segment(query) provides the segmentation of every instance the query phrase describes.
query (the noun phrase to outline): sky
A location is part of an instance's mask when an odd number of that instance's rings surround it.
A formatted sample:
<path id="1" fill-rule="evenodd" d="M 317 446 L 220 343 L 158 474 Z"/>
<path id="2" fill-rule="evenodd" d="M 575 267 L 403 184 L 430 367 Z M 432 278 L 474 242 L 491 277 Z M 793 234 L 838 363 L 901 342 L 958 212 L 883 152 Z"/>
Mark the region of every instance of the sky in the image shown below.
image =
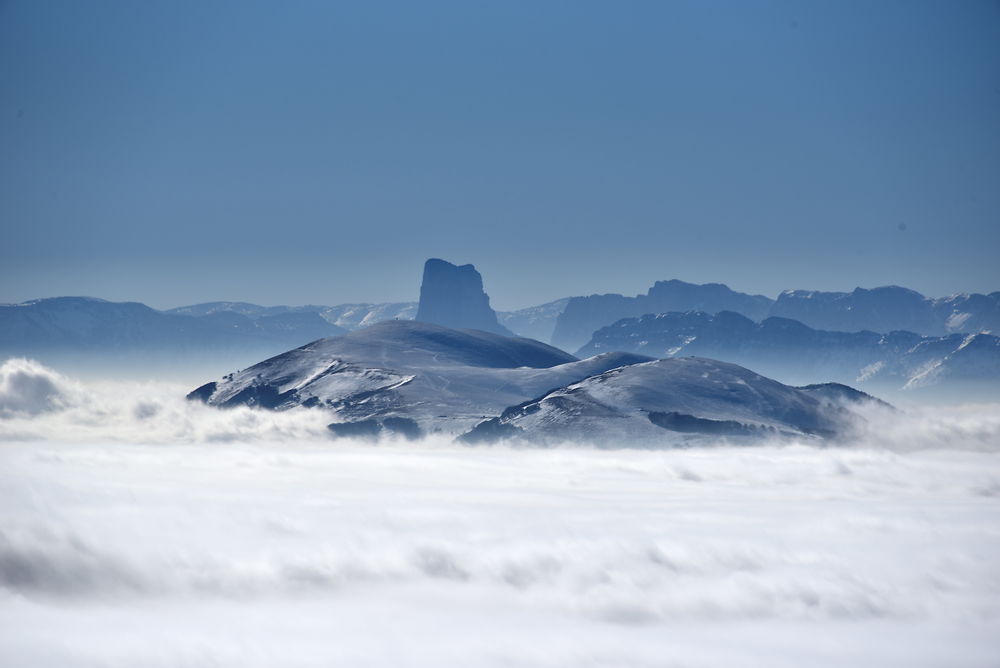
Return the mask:
<path id="1" fill-rule="evenodd" d="M 575 294 L 643 292 L 657 279 L 725 282 L 735 289 L 774 296 L 785 288 L 840 290 L 897 283 L 933 295 L 1000 290 L 1000 4 L 994 1 L 640 2 L 175 2 L 0 0 L 0 303 L 70 294 L 139 301 L 161 308 L 218 299 L 291 304 L 416 300 L 423 261 L 430 256 L 478 266 L 496 308 L 515 309 Z"/>

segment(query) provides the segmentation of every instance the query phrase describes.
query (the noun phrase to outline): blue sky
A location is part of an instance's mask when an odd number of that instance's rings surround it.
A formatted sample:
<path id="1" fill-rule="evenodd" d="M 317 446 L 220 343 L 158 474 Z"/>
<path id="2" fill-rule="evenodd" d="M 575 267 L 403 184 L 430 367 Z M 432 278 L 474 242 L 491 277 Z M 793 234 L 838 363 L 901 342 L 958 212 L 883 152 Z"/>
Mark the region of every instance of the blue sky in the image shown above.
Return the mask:
<path id="1" fill-rule="evenodd" d="M 423 259 L 433 256 L 478 265 L 497 308 L 517 308 L 573 294 L 644 291 L 657 278 L 725 282 L 737 289 L 774 295 L 782 288 L 844 289 L 899 283 L 932 295 L 1000 288 L 1000 2 L 942 1 L 721 2 L 73 2 L 0 0 L 0 302 L 69 294 L 142 301 L 158 307 L 221 299 L 293 304 L 416 299 Z"/>

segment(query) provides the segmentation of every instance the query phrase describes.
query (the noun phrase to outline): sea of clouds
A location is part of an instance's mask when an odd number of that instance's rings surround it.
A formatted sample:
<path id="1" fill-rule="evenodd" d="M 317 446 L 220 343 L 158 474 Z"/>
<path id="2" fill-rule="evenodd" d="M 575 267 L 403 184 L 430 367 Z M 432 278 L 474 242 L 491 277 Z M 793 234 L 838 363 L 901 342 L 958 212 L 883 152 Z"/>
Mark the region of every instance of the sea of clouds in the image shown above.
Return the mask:
<path id="1" fill-rule="evenodd" d="M 825 447 L 790 443 L 661 450 L 567 446 L 547 449 L 457 446 L 446 439 L 376 445 L 328 440 L 320 411 L 217 410 L 182 400 L 190 386 L 111 382 L 82 384 L 26 359 L 0 365 L 0 666 L 997 666 L 1000 656 L 1000 409 L 994 404 L 872 412 L 850 440 Z"/>

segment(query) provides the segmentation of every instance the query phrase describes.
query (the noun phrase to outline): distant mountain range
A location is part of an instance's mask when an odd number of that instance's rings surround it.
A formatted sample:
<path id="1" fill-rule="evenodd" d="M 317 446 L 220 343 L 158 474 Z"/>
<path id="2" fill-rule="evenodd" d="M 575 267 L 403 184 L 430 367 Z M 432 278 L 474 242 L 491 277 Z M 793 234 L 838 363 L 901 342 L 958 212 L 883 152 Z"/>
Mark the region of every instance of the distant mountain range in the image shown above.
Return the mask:
<path id="1" fill-rule="evenodd" d="M 0 307 L 0 356 L 28 355 L 53 363 L 87 361 L 99 369 L 106 361 L 137 369 L 144 364 L 165 368 L 206 366 L 213 369 L 238 367 L 324 337 L 334 336 L 386 321 L 419 319 L 456 329 L 477 329 L 501 335 L 518 334 L 586 355 L 614 350 L 668 357 L 696 354 L 751 366 L 791 383 L 837 380 L 886 390 L 989 381 L 997 354 L 990 331 L 1000 331 L 1000 292 L 931 299 L 901 287 L 857 289 L 850 293 L 785 291 L 776 299 L 737 292 L 721 284 L 698 285 L 675 280 L 657 282 L 646 294 L 633 297 L 611 294 L 567 298 L 512 312 L 493 312 L 480 275 L 474 267 L 433 259 L 426 262 L 420 302 L 287 306 L 263 306 L 242 302 L 211 302 L 158 311 L 138 303 L 115 303 L 80 296 L 43 299 Z M 984 334 L 970 339 L 962 334 Z"/>
<path id="2" fill-rule="evenodd" d="M 345 304 L 334 306 L 309 305 L 301 306 L 263 306 L 242 302 L 210 302 L 169 309 L 165 313 L 200 317 L 225 312 L 232 312 L 254 318 L 292 313 L 316 313 L 324 320 L 344 330 L 350 330 L 371 325 L 384 320 L 401 319 L 413 319 L 417 310 L 417 302 L 389 303 L 365 303 Z"/>
<path id="3" fill-rule="evenodd" d="M 870 289 L 858 288 L 851 292 L 784 291 L 774 300 L 762 295 L 751 295 L 734 291 L 722 284 L 694 284 L 676 280 L 658 281 L 645 295 L 629 297 L 618 294 L 608 294 L 566 298 L 516 311 L 495 313 L 499 324 L 515 334 L 551 343 L 565 350 L 575 350 L 586 344 L 597 330 L 624 318 L 660 313 L 698 311 L 713 314 L 723 311 L 733 311 L 758 322 L 770 316 L 796 320 L 812 328 L 846 332 L 873 331 L 881 333 L 902 330 L 928 336 L 940 336 L 953 333 L 1000 332 L 1000 293 L 955 295 L 942 298 L 928 298 L 911 290 L 892 286 Z M 349 330 L 390 319 L 413 319 L 417 312 L 417 302 L 384 304 L 358 304 L 335 306 L 265 307 L 243 304 L 212 303 L 172 310 L 178 312 L 208 307 L 229 308 L 245 313 L 248 307 L 271 313 L 300 309 L 314 310 L 327 320 Z"/>
<path id="4" fill-rule="evenodd" d="M 849 332 L 866 331 L 886 332 L 903 330 L 929 336 L 937 336 L 961 332 L 971 333 L 986 331 L 1000 332 L 1000 291 L 987 294 L 963 294 L 933 299 L 912 290 L 895 286 L 887 286 L 868 290 L 860 288 L 848 293 L 793 290 L 782 292 L 767 315 L 794 319 L 814 328 Z"/>
<path id="5" fill-rule="evenodd" d="M 646 314 L 638 318 L 627 318 L 598 330 L 577 355 L 586 356 L 611 351 L 631 352 L 658 358 L 694 356 L 710 357 L 736 363 L 789 383 L 808 383 L 820 379 L 860 385 L 881 392 L 903 389 L 912 390 L 934 386 L 1000 391 L 1000 337 L 985 333 L 924 336 L 911 332 L 895 331 L 884 334 L 869 331 L 847 332 L 817 330 L 789 318 L 769 317 L 758 323 L 737 313 L 724 311 L 714 315 L 693 311 L 685 313 Z"/>
<path id="6" fill-rule="evenodd" d="M 646 294 L 633 297 L 611 294 L 571 298 L 558 316 L 551 342 L 566 350 L 574 350 L 587 343 L 594 332 L 621 319 L 659 313 L 697 311 L 713 314 L 723 311 L 735 312 L 757 322 L 771 316 L 793 319 L 813 328 L 847 332 L 867 331 L 886 332 L 905 330 L 928 336 L 938 336 L 959 332 L 1000 331 L 1000 291 L 987 294 L 965 294 L 936 299 L 928 298 L 914 291 L 894 286 L 866 289 L 858 288 L 849 293 L 794 290 L 782 292 L 775 301 L 763 296 L 736 292 L 721 284 L 700 285 L 671 280 L 656 283 Z"/>
<path id="7" fill-rule="evenodd" d="M 306 309 L 207 309 L 200 315 L 163 312 L 135 302 L 116 303 L 87 297 L 61 297 L 0 306 L 0 356 L 29 356 L 48 361 L 84 360 L 98 365 L 112 361 L 158 365 L 196 363 L 212 360 L 242 360 L 276 352 L 319 338 L 346 333 L 345 329 L 329 322 L 313 311 Z"/>
<path id="8" fill-rule="evenodd" d="M 648 313 L 697 310 L 713 313 L 724 310 L 735 311 L 755 320 L 765 317 L 773 302 L 767 297 L 736 292 L 721 284 L 696 285 L 677 280 L 658 281 L 646 294 L 628 297 L 617 294 L 606 294 L 570 298 L 563 312 L 558 315 L 552 338 L 553 345 L 569 350 L 575 350 L 587 342 L 594 331 L 623 318 L 639 316 Z"/>

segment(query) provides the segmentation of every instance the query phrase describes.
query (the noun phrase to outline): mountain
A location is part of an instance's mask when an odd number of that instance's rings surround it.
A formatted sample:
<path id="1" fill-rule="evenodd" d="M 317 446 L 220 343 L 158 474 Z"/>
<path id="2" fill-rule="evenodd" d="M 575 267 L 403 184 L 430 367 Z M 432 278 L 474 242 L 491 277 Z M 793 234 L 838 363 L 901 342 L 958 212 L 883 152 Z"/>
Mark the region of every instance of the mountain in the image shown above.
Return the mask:
<path id="1" fill-rule="evenodd" d="M 440 259 L 432 258 L 425 262 L 416 320 L 432 323 L 451 328 L 460 328 L 476 329 L 506 336 L 513 334 L 498 323 L 496 314 L 490 306 L 488 295 L 484 292 L 482 277 L 472 264 L 458 266 Z"/>
<path id="2" fill-rule="evenodd" d="M 546 342 L 551 340 L 558 317 L 565 309 L 571 298 L 565 298 L 539 305 L 509 312 L 497 312 L 499 323 L 518 335 Z"/>
<path id="3" fill-rule="evenodd" d="M 834 437 L 850 429 L 852 423 L 849 408 L 855 402 L 872 398 L 849 388 L 792 388 L 736 365 L 702 358 L 656 360 L 613 369 L 551 391 L 538 398 L 506 409 L 499 417 L 484 421 L 461 437 L 465 442 L 474 443 L 511 439 L 540 443 L 583 441 L 614 448 L 632 444 L 683 444 L 706 437 L 742 440 L 781 436 L 801 438 Z"/>
<path id="4" fill-rule="evenodd" d="M 629 353 L 607 353 L 580 360 L 542 342 L 472 330 L 456 330 L 417 321 L 388 321 L 341 336 L 319 340 L 198 387 L 187 397 L 221 408 L 243 405 L 282 410 L 300 406 L 329 410 L 333 435 L 373 437 L 386 432 L 411 438 L 430 433 L 461 435 L 466 442 L 481 442 L 513 437 L 541 443 L 570 439 L 612 445 L 675 444 L 706 436 L 741 439 L 778 436 L 829 437 L 841 433 L 852 424 L 851 406 L 874 399 L 851 388 L 831 384 L 794 389 L 733 364 L 703 359 L 657 360 Z"/>
<path id="5" fill-rule="evenodd" d="M 354 330 L 387 320 L 413 320 L 417 314 L 418 302 L 374 303 L 355 303 L 332 306 L 309 305 L 303 306 L 263 306 L 242 302 L 210 302 L 171 309 L 166 313 L 202 316 L 224 311 L 233 311 L 252 318 L 264 315 L 304 311 L 313 311 L 329 322 L 347 330 Z M 544 341 L 551 339 L 557 317 L 563 310 L 570 298 L 565 298 L 553 302 L 509 312 L 495 312 L 499 323 L 517 335 Z"/>
<path id="6" fill-rule="evenodd" d="M 814 328 L 849 332 L 866 330 L 880 332 L 903 330 L 931 336 L 960 332 L 1000 331 L 1000 291 L 989 294 L 965 294 L 936 299 L 928 298 L 915 291 L 895 286 L 888 286 L 871 289 L 857 288 L 850 293 L 791 290 L 782 292 L 770 310 L 770 315 L 794 319 Z"/>
<path id="7" fill-rule="evenodd" d="M 168 314 L 185 315 L 196 317 L 201 317 L 213 315 L 220 313 L 236 313 L 253 319 L 264 316 L 280 315 L 290 313 L 312 312 L 319 313 L 328 307 L 314 305 L 296 306 L 264 306 L 243 302 L 235 302 L 220 301 L 195 304 L 169 309 L 163 312 Z"/>
<path id="8" fill-rule="evenodd" d="M 389 320 L 413 320 L 417 310 L 417 302 L 403 302 L 399 303 L 370 303 L 344 304 L 323 308 L 319 314 L 326 320 L 347 330 L 352 330 L 369 326 L 378 322 Z"/>
<path id="9" fill-rule="evenodd" d="M 596 330 L 623 318 L 639 316 L 648 313 L 695 310 L 713 313 L 725 310 L 737 312 L 755 320 L 765 317 L 773 302 L 767 297 L 736 292 L 724 285 L 714 283 L 699 285 L 676 280 L 657 281 L 644 296 L 627 297 L 617 294 L 609 294 L 570 298 L 562 313 L 558 315 L 552 338 L 553 345 L 569 350 L 574 350 L 585 344 Z"/>
<path id="10" fill-rule="evenodd" d="M 61 297 L 0 306 L 0 356 L 32 356 L 45 361 L 79 358 L 95 363 L 115 360 L 128 364 L 138 361 L 177 365 L 209 359 L 244 360 L 269 354 L 319 338 L 344 333 L 343 329 L 326 321 L 315 312 L 293 311 L 250 317 L 235 310 L 207 310 L 199 316 L 157 311 L 141 303 L 131 302 L 116 303 L 89 297 Z"/>
<path id="11" fill-rule="evenodd" d="M 417 308 L 417 302 L 387 303 L 365 303 L 343 304 L 335 306 L 310 305 L 298 306 L 264 306 L 243 302 L 208 302 L 169 309 L 166 313 L 195 316 L 200 317 L 225 312 L 232 312 L 252 318 L 293 313 L 315 313 L 328 322 L 345 330 L 358 329 L 384 320 L 401 319 L 413 319 Z"/>
<path id="12" fill-rule="evenodd" d="M 959 294 L 932 300 L 935 312 L 947 332 L 990 332 L 1000 334 L 1000 291 L 987 294 Z"/>
<path id="13" fill-rule="evenodd" d="M 961 387 L 970 389 L 970 394 L 981 400 L 985 396 L 996 396 L 1000 391 L 1000 337 L 982 333 L 966 335 L 953 335 L 945 338 L 950 341 L 961 336 L 962 343 L 939 358 L 939 351 L 935 351 L 928 355 L 933 361 L 926 363 L 919 372 L 910 377 L 904 389 L 921 389 L 931 387 Z M 918 354 L 925 346 L 929 349 L 933 348 L 934 338 L 917 345 L 915 350 Z"/>
<path id="14" fill-rule="evenodd" d="M 418 321 L 387 321 L 341 336 L 320 340 L 259 363 L 194 390 L 189 396 L 217 407 L 248 405 L 280 410 L 298 406 L 327 408 L 338 420 L 331 428 L 334 432 L 356 434 L 389 429 L 410 430 L 404 433 L 444 432 L 458 435 L 488 417 L 498 415 L 506 408 L 546 391 L 619 366 L 650 360 L 644 356 L 616 353 L 580 360 L 560 350 L 534 340 L 502 336 L 478 330 L 456 330 Z"/>
<path id="15" fill-rule="evenodd" d="M 924 388 L 936 385 L 942 388 L 1000 386 L 1000 338 L 987 334 L 953 334 L 941 337 L 927 337 L 912 332 L 898 331 L 882 334 L 868 331 L 844 332 L 817 330 L 791 319 L 772 317 L 757 323 L 737 313 L 724 311 L 714 315 L 699 312 L 648 314 L 641 317 L 624 319 L 596 331 L 588 344 L 578 350 L 577 355 L 593 355 L 616 350 L 659 357 L 704 356 L 752 367 L 770 376 L 792 383 L 805 383 L 823 379 L 862 385 L 883 391 Z"/>

